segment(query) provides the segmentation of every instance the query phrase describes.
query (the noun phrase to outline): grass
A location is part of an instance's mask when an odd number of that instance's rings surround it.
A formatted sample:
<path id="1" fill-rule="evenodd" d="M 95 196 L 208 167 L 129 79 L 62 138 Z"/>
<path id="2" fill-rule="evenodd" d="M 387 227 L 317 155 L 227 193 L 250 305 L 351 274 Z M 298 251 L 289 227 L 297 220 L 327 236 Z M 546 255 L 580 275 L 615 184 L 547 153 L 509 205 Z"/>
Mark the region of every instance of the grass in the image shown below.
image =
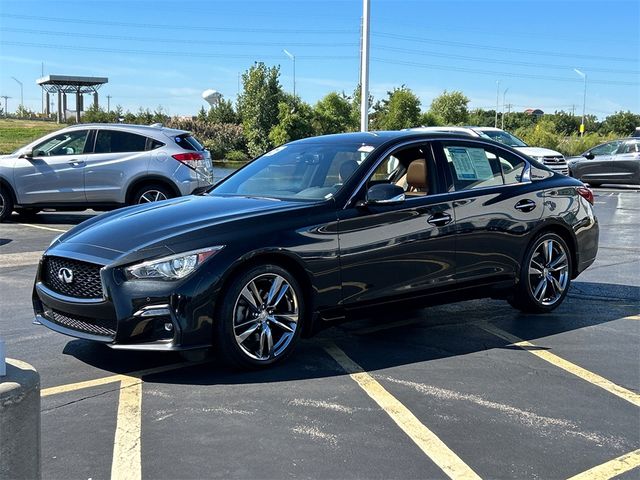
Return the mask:
<path id="1" fill-rule="evenodd" d="M 16 119 L 0 119 L 0 154 L 5 154 L 10 153 L 48 133 L 65 127 L 65 125 L 47 121 L 20 120 Z"/>

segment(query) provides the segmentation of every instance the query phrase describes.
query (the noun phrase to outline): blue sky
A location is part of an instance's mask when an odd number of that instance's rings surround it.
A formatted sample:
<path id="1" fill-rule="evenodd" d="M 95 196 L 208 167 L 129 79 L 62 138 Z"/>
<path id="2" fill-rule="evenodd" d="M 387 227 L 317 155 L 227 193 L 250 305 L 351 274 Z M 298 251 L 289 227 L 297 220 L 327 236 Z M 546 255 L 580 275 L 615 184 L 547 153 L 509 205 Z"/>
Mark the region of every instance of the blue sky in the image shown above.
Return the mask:
<path id="1" fill-rule="evenodd" d="M 239 74 L 258 61 L 281 66 L 281 82 L 286 90 L 292 90 L 292 63 L 283 52 L 285 48 L 296 56 L 296 92 L 311 104 L 332 90 L 352 92 L 358 81 L 361 0 L 324 1 L 316 0 L 280 1 L 209 0 L 205 1 L 150 0 L 106 1 L 0 0 L 0 95 L 10 95 L 9 110 L 15 110 L 21 93 L 12 76 L 24 83 L 24 104 L 35 110 L 41 110 L 41 93 L 34 81 L 41 76 L 42 62 L 46 74 L 108 76 L 109 82 L 101 91 L 101 103 L 106 104 L 106 95 L 112 95 L 111 107 L 118 104 L 129 110 L 162 105 L 169 114 L 195 114 L 203 104 L 200 93 L 210 87 L 235 100 Z M 587 112 L 602 118 L 620 109 L 640 113 L 640 1 L 543 1 L 539 0 L 483 1 L 429 1 L 371 0 L 371 92 L 377 100 L 389 89 L 404 84 L 416 92 L 427 110 L 433 98 L 444 90 L 462 90 L 471 100 L 470 107 L 495 108 L 499 80 L 499 103 L 513 104 L 512 110 L 519 111 L 529 107 L 582 112 L 583 80 L 572 70 L 576 67 L 587 74 Z"/>

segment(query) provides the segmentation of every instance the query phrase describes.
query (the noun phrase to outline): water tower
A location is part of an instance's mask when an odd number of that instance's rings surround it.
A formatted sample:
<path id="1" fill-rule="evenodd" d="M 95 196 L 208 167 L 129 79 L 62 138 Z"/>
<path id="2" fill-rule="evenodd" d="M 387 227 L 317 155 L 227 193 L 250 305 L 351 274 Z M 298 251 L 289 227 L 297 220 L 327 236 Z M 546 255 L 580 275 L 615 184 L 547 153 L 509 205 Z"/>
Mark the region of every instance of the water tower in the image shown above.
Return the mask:
<path id="1" fill-rule="evenodd" d="M 208 89 L 203 92 L 202 93 L 202 97 L 211 107 L 215 107 L 222 97 L 222 94 L 212 89 Z"/>

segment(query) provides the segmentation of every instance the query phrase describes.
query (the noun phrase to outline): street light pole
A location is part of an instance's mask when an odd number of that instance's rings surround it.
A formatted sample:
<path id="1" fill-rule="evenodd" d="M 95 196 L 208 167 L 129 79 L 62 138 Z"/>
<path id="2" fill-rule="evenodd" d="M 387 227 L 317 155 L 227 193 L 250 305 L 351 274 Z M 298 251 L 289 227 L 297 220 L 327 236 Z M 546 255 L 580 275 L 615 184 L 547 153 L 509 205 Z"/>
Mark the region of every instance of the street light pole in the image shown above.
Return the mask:
<path id="1" fill-rule="evenodd" d="M 364 132 L 368 131 L 369 90 L 369 44 L 370 32 L 369 28 L 370 18 L 370 0 L 363 0 L 362 34 L 361 45 L 362 43 L 361 60 L 361 75 L 360 84 L 361 88 L 360 123 L 360 130 Z"/>
<path id="2" fill-rule="evenodd" d="M 497 90 L 496 97 L 496 103 L 495 118 L 494 127 L 497 128 L 498 124 L 498 120 L 499 100 L 499 92 L 500 80 L 496 81 Z"/>
<path id="3" fill-rule="evenodd" d="M 294 55 L 285 49 L 283 49 L 283 52 L 292 60 L 293 64 L 293 95 L 295 99 L 296 93 L 296 70 L 295 55 Z"/>
<path id="4" fill-rule="evenodd" d="M 580 127 L 580 131 L 581 137 L 584 136 L 585 128 L 585 123 L 586 103 L 586 99 L 587 79 L 587 75 L 581 71 L 575 68 L 574 67 L 574 71 L 580 76 L 584 79 L 583 105 L 583 110 L 581 123 Z"/>
<path id="5" fill-rule="evenodd" d="M 501 129 L 505 130 L 504 129 L 504 125 L 505 107 L 506 99 L 505 101 L 507 90 L 508 92 L 509 88 L 506 88 L 503 92 L 502 114 L 501 119 Z"/>
<path id="6" fill-rule="evenodd" d="M 12 76 L 11 78 L 19 84 L 20 88 L 21 95 L 20 97 L 21 101 L 19 105 L 24 106 L 23 99 L 23 83 L 16 78 Z"/>

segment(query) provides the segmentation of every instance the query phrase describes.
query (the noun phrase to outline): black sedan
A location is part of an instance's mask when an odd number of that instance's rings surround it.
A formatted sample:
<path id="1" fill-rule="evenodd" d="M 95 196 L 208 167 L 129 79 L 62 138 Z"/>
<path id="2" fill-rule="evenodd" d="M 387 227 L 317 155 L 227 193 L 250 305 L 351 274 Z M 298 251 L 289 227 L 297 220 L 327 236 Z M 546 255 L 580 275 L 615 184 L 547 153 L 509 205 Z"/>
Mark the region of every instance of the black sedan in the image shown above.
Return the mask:
<path id="1" fill-rule="evenodd" d="M 598 223 L 592 209 L 593 194 L 579 181 L 553 172 L 543 165 L 506 146 L 488 140 L 452 134 L 405 131 L 331 135 L 295 141 L 268 152 L 214 186 L 208 193 L 112 211 L 84 222 L 53 241 L 40 262 L 33 295 L 36 321 L 66 335 L 102 342 L 116 349 L 185 351 L 213 346 L 231 365 L 247 367 L 267 366 L 288 356 L 300 338 L 364 309 L 392 305 L 399 309 L 480 297 L 505 298 L 516 308 L 533 312 L 550 312 L 564 301 L 570 282 L 594 261 L 598 247 Z"/>

